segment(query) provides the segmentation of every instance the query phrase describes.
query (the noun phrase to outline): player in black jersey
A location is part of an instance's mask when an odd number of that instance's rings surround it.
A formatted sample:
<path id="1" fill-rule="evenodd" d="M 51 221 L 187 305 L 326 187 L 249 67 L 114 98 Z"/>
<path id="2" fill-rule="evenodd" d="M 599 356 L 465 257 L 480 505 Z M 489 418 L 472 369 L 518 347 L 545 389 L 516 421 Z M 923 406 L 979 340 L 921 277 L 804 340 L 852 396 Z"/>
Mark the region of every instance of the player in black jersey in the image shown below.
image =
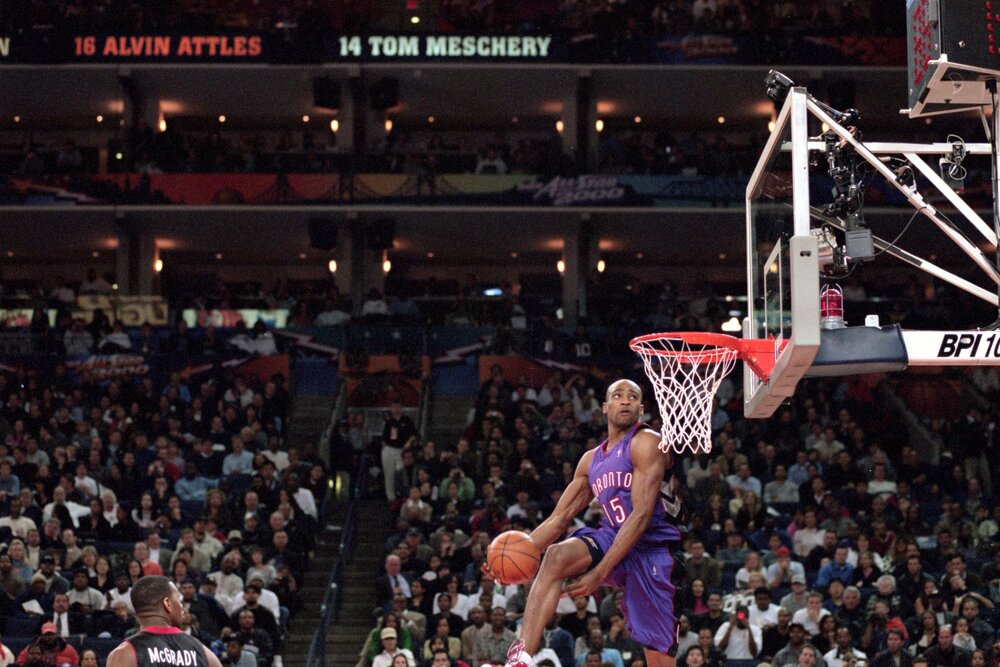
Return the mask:
<path id="1" fill-rule="evenodd" d="M 140 632 L 126 640 L 110 653 L 105 667 L 221 667 L 221 662 L 211 651 L 198 640 L 180 630 L 186 611 L 183 606 L 181 594 L 170 580 L 162 576 L 147 576 L 140 579 L 131 589 L 130 596 L 138 620 Z"/>

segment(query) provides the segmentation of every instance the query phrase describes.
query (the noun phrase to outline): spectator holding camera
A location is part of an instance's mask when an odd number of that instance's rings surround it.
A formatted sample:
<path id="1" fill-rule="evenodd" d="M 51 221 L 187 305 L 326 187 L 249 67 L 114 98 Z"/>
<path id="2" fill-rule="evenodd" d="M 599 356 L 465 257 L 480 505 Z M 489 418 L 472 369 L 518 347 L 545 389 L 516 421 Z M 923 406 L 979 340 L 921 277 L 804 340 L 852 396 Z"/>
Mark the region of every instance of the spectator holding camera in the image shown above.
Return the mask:
<path id="1" fill-rule="evenodd" d="M 749 610 L 745 605 L 739 605 L 736 609 L 732 618 L 721 625 L 715 634 L 714 643 L 724 654 L 728 660 L 750 660 L 755 658 L 760 651 L 763 639 L 760 627 L 750 623 Z"/>

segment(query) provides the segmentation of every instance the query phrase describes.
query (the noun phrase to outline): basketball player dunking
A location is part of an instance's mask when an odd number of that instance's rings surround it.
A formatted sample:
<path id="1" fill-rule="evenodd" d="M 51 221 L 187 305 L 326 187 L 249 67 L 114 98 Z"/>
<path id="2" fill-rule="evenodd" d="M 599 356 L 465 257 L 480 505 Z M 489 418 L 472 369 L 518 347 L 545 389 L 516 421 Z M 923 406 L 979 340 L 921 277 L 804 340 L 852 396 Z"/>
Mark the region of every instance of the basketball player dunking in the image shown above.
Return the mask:
<path id="1" fill-rule="evenodd" d="M 106 667 L 221 667 L 221 661 L 197 639 L 183 632 L 180 627 L 186 612 L 183 606 L 181 594 L 170 580 L 162 576 L 148 576 L 140 579 L 131 589 L 130 596 L 138 621 L 140 631 L 113 650 L 108 657 Z"/>
<path id="2" fill-rule="evenodd" d="M 602 409 L 608 421 L 608 440 L 583 455 L 570 482 L 551 515 L 531 533 L 533 541 L 546 553 L 528 595 L 520 636 L 508 650 L 507 667 L 530 667 L 545 626 L 562 595 L 574 596 L 589 595 L 601 584 L 624 588 L 622 606 L 633 639 L 644 646 L 648 667 L 673 667 L 677 628 L 673 599 L 683 565 L 676 563 L 670 550 L 679 548 L 681 534 L 678 524 L 681 506 L 674 492 L 674 456 L 661 454 L 659 434 L 640 426 L 643 412 L 641 388 L 630 380 L 618 380 L 608 388 Z M 597 496 L 603 510 L 600 528 L 580 528 L 568 538 L 554 545 L 578 515 Z M 563 580 L 570 580 L 563 590 Z"/>

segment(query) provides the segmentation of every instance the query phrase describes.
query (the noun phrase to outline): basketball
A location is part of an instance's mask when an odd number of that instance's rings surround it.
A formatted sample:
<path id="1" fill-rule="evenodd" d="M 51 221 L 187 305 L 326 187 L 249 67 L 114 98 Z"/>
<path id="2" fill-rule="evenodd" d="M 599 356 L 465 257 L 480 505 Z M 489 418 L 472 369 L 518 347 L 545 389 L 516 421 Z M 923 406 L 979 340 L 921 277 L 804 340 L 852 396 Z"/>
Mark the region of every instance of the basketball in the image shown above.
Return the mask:
<path id="1" fill-rule="evenodd" d="M 533 577 L 539 569 L 541 557 L 540 551 L 528 534 L 520 531 L 507 531 L 497 536 L 488 547 L 487 562 L 490 569 L 496 576 L 499 582 L 505 585 L 519 584 L 527 581 Z"/>

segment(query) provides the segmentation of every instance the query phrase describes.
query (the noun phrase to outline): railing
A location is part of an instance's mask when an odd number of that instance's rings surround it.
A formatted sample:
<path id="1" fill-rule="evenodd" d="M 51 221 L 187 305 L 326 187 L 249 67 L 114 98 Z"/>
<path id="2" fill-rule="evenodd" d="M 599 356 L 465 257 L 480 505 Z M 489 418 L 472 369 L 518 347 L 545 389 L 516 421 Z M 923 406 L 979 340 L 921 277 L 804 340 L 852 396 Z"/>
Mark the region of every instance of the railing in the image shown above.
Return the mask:
<path id="1" fill-rule="evenodd" d="M 357 536 L 357 506 L 362 493 L 362 472 L 370 465 L 367 453 L 359 461 L 347 514 L 343 524 L 337 558 L 326 585 L 326 590 L 320 609 L 319 624 L 313 635 L 304 667 L 326 667 L 326 650 L 327 636 L 330 625 L 339 619 L 343 598 L 341 585 L 345 566 L 352 560 Z M 324 503 L 324 515 L 330 507 Z M 330 497 L 334 494 L 328 494 L 327 499 L 331 503 Z"/>

